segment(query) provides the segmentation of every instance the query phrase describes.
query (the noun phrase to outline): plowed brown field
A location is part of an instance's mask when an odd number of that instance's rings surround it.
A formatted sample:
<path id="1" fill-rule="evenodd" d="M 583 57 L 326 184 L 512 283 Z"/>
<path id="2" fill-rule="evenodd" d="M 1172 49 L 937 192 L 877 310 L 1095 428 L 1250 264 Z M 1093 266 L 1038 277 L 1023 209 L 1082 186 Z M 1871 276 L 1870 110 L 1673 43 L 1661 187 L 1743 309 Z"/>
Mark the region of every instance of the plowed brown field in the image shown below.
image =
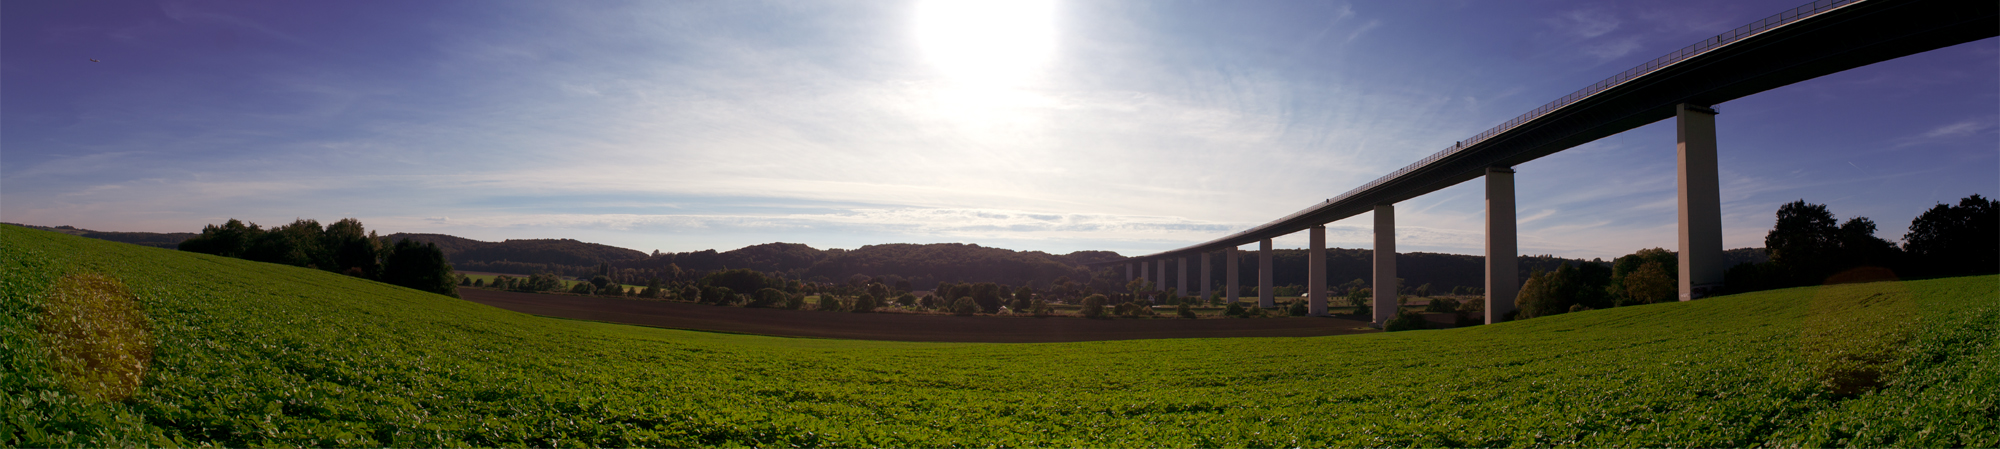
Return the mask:
<path id="1" fill-rule="evenodd" d="M 1294 337 L 1370 333 L 1366 321 L 1345 316 L 1304 318 L 1218 319 L 1128 318 L 1099 320 L 1064 317 L 955 316 L 882 313 L 848 313 L 711 306 L 687 303 L 512 292 L 467 288 L 459 292 L 467 300 L 519 312 L 543 316 L 677 329 L 798 337 L 904 341 L 1025 343 L 1174 338 L 1258 337 Z"/>

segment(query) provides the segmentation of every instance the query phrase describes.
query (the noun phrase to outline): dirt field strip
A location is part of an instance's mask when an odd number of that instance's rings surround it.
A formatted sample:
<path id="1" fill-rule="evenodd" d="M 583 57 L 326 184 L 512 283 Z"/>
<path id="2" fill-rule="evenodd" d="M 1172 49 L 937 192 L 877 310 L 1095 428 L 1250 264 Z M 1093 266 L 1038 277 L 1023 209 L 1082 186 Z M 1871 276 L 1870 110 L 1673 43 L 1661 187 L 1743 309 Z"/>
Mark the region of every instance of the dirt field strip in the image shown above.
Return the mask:
<path id="1" fill-rule="evenodd" d="M 1023 343 L 1178 338 L 1261 337 L 1298 337 L 1370 333 L 1365 321 L 1346 316 L 1319 318 L 1206 319 L 1194 320 L 1164 318 L 1091 320 L 1072 317 L 1052 317 L 958 316 L 870 313 L 848 313 L 713 306 L 687 303 L 512 292 L 466 288 L 459 291 L 466 300 L 527 314 L 664 328 L 795 337 L 904 341 Z"/>

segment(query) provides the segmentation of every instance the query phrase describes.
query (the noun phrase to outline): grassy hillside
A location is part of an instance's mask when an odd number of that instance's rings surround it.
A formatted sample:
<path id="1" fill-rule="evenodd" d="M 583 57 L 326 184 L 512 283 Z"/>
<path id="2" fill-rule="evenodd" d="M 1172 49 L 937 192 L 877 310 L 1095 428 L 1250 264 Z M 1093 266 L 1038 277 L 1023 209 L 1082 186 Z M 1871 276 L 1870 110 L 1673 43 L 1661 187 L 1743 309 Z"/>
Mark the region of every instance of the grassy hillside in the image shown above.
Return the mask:
<path id="1" fill-rule="evenodd" d="M 1398 446 L 1417 445 L 1746 446 L 1760 444 L 1946 446 L 2000 446 L 2000 344 L 1999 277 L 1984 277 L 1784 290 L 1699 301 L 1585 312 L 1470 329 L 1291 339 L 1152 340 L 1053 344 L 932 344 L 793 339 L 677 331 L 538 318 L 320 271 L 133 246 L 0 225 L 0 446 L 179 444 L 352 446 L 813 445 L 864 446 L 1021 445 L 1044 446 Z M 100 325 L 119 315 L 77 310 L 123 310 L 115 281 L 129 292 L 137 325 Z M 1832 390 L 1861 386 L 1871 369 L 1887 373 L 1880 388 L 1841 394 Z M 113 377 L 76 367 L 106 366 L 140 381 L 134 389 Z M 112 355 L 78 359 L 78 347 Z"/>

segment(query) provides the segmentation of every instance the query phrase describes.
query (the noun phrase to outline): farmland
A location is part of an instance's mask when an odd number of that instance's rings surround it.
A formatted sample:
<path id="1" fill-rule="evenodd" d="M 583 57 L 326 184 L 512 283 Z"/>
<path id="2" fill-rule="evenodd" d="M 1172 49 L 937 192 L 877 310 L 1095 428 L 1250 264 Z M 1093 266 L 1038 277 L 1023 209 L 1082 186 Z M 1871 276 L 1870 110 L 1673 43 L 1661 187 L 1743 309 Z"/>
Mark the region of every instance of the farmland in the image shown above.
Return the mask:
<path id="1" fill-rule="evenodd" d="M 1034 344 L 917 343 L 787 338 L 678 331 L 536 317 L 322 271 L 169 251 L 0 225 L 0 443 L 7 446 L 262 445 L 357 446 L 688 446 L 692 445 L 823 446 L 1459 446 L 2000 445 L 2000 298 L 2000 276 L 1776 290 L 1697 301 L 1590 311 L 1473 328 L 1324 337 L 1138 340 Z M 42 334 L 54 286 L 85 273 L 115 279 L 137 300 L 154 341 L 139 387 L 123 400 L 79 394 Z"/>

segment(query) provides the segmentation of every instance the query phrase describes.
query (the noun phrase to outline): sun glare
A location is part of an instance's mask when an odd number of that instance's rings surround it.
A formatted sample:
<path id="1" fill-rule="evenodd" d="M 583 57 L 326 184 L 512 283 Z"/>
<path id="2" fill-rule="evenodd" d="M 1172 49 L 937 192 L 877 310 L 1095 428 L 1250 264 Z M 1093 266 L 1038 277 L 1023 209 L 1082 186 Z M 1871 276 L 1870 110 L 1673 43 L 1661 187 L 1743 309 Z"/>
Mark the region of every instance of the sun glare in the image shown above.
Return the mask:
<path id="1" fill-rule="evenodd" d="M 918 42 L 929 61 L 955 82 L 986 87 L 1007 87 L 1023 83 L 1044 67 L 1054 50 L 1054 5 L 1052 0 L 923 0 L 917 5 L 915 29 Z"/>

